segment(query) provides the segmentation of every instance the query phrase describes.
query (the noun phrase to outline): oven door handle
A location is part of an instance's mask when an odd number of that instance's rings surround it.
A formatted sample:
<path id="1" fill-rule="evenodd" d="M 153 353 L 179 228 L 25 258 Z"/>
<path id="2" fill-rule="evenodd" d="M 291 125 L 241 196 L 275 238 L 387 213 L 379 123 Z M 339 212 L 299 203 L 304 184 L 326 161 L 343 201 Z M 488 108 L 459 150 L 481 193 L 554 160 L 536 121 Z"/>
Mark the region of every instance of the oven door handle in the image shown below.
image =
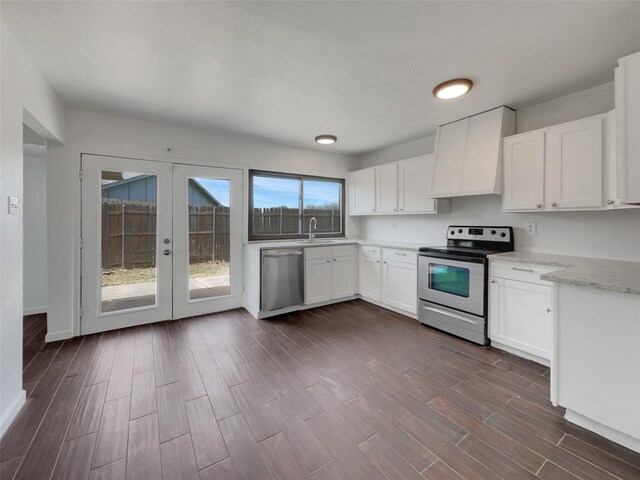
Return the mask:
<path id="1" fill-rule="evenodd" d="M 481 264 L 485 264 L 485 259 L 481 258 L 473 257 L 469 257 L 460 255 L 444 254 L 437 253 L 431 252 L 424 252 L 419 254 L 419 256 L 429 258 L 433 258 L 443 260 L 450 260 L 464 262 Z"/>
<path id="2" fill-rule="evenodd" d="M 473 321 L 460 315 L 453 313 L 452 312 L 440 309 L 429 306 L 422 305 L 422 308 L 433 312 L 436 313 L 452 317 L 465 322 L 475 324 Z"/>

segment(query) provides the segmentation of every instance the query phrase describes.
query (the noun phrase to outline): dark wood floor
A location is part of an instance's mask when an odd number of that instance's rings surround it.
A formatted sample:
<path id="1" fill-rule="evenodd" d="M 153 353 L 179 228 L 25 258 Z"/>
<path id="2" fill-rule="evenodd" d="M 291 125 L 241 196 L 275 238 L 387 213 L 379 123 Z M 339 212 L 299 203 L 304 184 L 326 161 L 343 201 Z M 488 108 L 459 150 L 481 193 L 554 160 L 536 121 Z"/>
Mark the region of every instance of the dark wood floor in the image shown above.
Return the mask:
<path id="1" fill-rule="evenodd" d="M 549 403 L 549 372 L 546 368 L 491 349 L 484 349 L 424 327 L 403 317 L 359 301 L 353 301 L 259 322 L 240 310 L 44 344 L 45 317 L 25 318 L 24 379 L 28 402 L 0 443 L 1 479 L 7 479 L 207 479 L 423 479 L 639 479 L 640 455 L 564 421 L 562 411 Z"/>

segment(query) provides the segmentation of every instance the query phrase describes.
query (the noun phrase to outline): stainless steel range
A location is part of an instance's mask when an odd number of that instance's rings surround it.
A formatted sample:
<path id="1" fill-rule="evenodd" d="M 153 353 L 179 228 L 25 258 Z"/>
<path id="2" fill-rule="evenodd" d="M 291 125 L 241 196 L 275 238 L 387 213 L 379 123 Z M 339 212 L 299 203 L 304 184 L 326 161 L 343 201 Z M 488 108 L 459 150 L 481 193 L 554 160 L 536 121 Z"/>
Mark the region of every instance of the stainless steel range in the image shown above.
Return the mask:
<path id="1" fill-rule="evenodd" d="M 419 322 L 483 345 L 489 345 L 487 334 L 488 255 L 514 250 L 513 227 L 471 226 L 450 226 L 447 231 L 447 245 L 442 247 L 424 247 L 419 249 L 418 272 Z"/>

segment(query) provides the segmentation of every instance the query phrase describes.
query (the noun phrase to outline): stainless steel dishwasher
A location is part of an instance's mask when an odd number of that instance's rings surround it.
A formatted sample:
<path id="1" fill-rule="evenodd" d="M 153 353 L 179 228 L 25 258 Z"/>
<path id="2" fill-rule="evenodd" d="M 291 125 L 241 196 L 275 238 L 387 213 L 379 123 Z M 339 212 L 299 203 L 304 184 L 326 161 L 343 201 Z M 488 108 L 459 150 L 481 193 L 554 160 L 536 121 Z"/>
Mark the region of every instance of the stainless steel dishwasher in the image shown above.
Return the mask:
<path id="1" fill-rule="evenodd" d="M 302 248 L 288 248 L 284 249 L 265 250 L 261 251 L 261 311 L 271 311 L 304 304 L 304 257 Z"/>

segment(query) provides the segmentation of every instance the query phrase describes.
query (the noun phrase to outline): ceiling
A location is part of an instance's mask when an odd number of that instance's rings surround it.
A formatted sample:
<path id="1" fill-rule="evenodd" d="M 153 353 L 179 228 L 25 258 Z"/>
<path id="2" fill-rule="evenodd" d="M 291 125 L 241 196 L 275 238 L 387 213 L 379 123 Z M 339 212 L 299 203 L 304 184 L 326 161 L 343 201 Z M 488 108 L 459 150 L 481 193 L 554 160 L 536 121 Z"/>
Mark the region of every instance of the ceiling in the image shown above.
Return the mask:
<path id="1" fill-rule="evenodd" d="M 209 130 L 238 132 L 290 144 L 350 153 L 363 153 L 433 133 L 438 125 L 503 104 L 519 108 L 613 80 L 617 58 L 640 50 L 640 2 L 550 2 L 528 1 L 502 2 L 142 2 L 1 2 L 2 19 L 21 42 L 67 106 L 175 123 Z M 476 86 L 469 95 L 453 101 L 436 101 L 430 92 L 439 82 L 460 76 L 472 78 Z M 326 133 L 338 135 L 338 143 L 331 147 L 316 147 L 313 137 Z"/>

